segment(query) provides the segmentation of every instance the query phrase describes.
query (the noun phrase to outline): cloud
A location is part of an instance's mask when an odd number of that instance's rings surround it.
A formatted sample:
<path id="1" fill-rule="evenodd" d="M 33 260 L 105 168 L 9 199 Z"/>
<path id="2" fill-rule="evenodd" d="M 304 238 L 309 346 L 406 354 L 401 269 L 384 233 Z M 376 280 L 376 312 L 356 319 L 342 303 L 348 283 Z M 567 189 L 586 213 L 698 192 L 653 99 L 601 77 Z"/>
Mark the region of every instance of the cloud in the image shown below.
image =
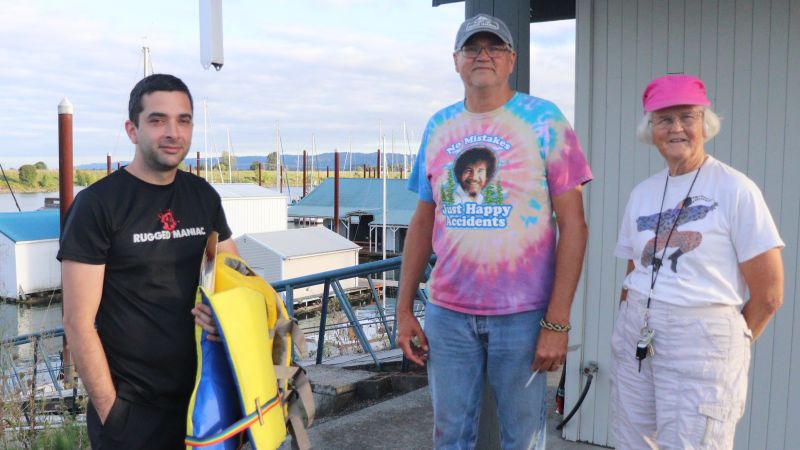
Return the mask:
<path id="1" fill-rule="evenodd" d="M 0 142 L 4 149 L 2 157 L 43 159 L 52 166 L 57 159 L 57 105 L 65 95 L 75 104 L 74 159 L 103 161 L 105 153 L 112 152 L 115 160 L 132 158 L 132 147 L 122 131 L 130 89 L 142 75 L 142 44 L 150 47 L 155 71 L 178 74 L 191 88 L 195 102 L 194 150 L 204 149 L 204 98 L 208 101 L 209 146 L 224 149 L 228 127 L 237 154 L 274 151 L 276 123 L 280 128 L 285 151 L 294 153 L 310 148 L 313 133 L 319 152 L 348 148 L 351 141 L 355 151 L 373 151 L 378 145 L 379 120 L 388 139 L 393 130 L 397 144 L 404 122 L 416 146 L 429 115 L 463 97 L 463 88 L 451 61 L 453 34 L 463 18 L 463 3 L 432 8 L 427 1 L 324 0 L 317 2 L 272 1 L 268 2 L 226 2 L 223 8 L 225 64 L 221 72 L 203 70 L 200 66 L 197 3 L 142 0 L 133 5 L 97 1 L 73 2 L 60 6 L 40 0 L 7 4 L 0 20 L 0 41 L 15 43 L 0 49 L 0 57 L 6 62 L 0 72 Z M 574 22 L 532 25 L 532 92 L 556 102 L 571 119 L 573 44 L 565 35 L 574 34 Z"/>

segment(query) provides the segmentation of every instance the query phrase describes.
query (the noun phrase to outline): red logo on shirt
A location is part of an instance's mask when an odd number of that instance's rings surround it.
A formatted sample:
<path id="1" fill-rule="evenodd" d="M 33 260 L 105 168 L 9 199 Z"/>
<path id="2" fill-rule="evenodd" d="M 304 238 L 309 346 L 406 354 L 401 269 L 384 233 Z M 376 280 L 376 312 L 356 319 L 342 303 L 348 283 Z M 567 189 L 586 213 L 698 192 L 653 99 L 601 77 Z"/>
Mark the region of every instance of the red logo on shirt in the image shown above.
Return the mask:
<path id="1" fill-rule="evenodd" d="M 163 230 L 170 231 L 174 230 L 178 226 L 179 221 L 175 219 L 171 210 L 167 209 L 158 214 L 159 220 L 162 222 Z"/>

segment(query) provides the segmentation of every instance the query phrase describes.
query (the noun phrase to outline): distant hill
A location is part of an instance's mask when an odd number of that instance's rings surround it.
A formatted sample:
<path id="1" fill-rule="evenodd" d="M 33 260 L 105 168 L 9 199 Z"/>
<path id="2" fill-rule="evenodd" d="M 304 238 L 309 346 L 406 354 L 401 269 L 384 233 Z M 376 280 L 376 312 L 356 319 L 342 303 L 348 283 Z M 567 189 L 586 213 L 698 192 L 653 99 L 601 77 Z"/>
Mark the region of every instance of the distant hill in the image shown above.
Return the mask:
<path id="1" fill-rule="evenodd" d="M 374 167 L 377 162 L 377 152 L 369 153 L 357 153 L 355 152 L 351 154 L 352 158 L 352 164 L 348 158 L 345 162 L 346 153 L 339 153 L 340 163 L 340 168 L 344 170 L 346 161 L 348 167 L 352 166 L 354 170 L 361 167 L 365 164 L 369 167 Z M 265 165 L 267 159 L 266 156 L 237 156 L 235 168 L 239 170 L 248 170 L 253 162 L 260 162 Z M 334 152 L 320 154 L 315 157 L 314 164 L 316 170 L 325 170 L 328 166 L 332 171 L 334 168 Z M 287 166 L 289 171 L 298 170 L 302 170 L 302 164 L 301 157 L 297 155 L 283 155 L 283 165 Z M 84 170 L 106 170 L 106 162 L 101 163 L 92 163 L 79 165 L 76 168 Z M 391 165 L 403 165 L 403 156 L 399 154 L 389 155 L 388 163 Z M 184 161 L 188 167 L 195 167 L 196 158 L 188 158 Z M 413 158 L 410 158 L 408 162 L 409 166 L 413 165 Z M 118 161 L 122 165 L 126 165 L 130 161 Z M 115 161 L 112 166 L 116 168 L 117 162 Z M 202 168 L 204 163 L 202 159 L 200 163 Z M 309 168 L 311 163 L 309 155 Z"/>

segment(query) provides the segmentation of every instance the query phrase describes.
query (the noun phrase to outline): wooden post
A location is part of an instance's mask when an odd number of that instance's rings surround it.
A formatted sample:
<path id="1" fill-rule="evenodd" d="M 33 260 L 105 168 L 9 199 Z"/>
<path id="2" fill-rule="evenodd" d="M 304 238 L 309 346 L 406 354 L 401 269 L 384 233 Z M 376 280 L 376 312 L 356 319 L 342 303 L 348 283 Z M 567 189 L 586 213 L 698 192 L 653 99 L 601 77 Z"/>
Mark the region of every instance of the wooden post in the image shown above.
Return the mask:
<path id="1" fill-rule="evenodd" d="M 66 97 L 58 104 L 58 131 L 59 153 L 59 190 L 60 212 L 60 231 L 63 232 L 66 214 L 73 202 L 73 106 Z M 72 365 L 68 342 L 66 336 L 62 337 L 63 351 L 62 367 L 65 375 L 65 388 L 71 387 L 74 379 L 74 369 Z"/>
<path id="2" fill-rule="evenodd" d="M 107 175 L 111 174 L 112 168 L 112 161 L 110 153 L 107 153 Z"/>

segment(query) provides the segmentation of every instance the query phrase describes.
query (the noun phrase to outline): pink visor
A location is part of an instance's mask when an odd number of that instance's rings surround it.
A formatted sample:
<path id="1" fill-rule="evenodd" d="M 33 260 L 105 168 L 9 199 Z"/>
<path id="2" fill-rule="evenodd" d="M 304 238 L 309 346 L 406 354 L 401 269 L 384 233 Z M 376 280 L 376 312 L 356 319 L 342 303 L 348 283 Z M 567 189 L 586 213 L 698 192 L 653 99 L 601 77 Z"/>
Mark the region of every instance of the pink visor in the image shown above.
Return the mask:
<path id="1" fill-rule="evenodd" d="M 642 98 L 643 108 L 644 112 L 651 112 L 673 106 L 684 105 L 711 106 L 706 94 L 706 90 L 703 81 L 698 78 L 688 75 L 667 75 L 655 79 L 650 82 L 645 89 Z"/>

